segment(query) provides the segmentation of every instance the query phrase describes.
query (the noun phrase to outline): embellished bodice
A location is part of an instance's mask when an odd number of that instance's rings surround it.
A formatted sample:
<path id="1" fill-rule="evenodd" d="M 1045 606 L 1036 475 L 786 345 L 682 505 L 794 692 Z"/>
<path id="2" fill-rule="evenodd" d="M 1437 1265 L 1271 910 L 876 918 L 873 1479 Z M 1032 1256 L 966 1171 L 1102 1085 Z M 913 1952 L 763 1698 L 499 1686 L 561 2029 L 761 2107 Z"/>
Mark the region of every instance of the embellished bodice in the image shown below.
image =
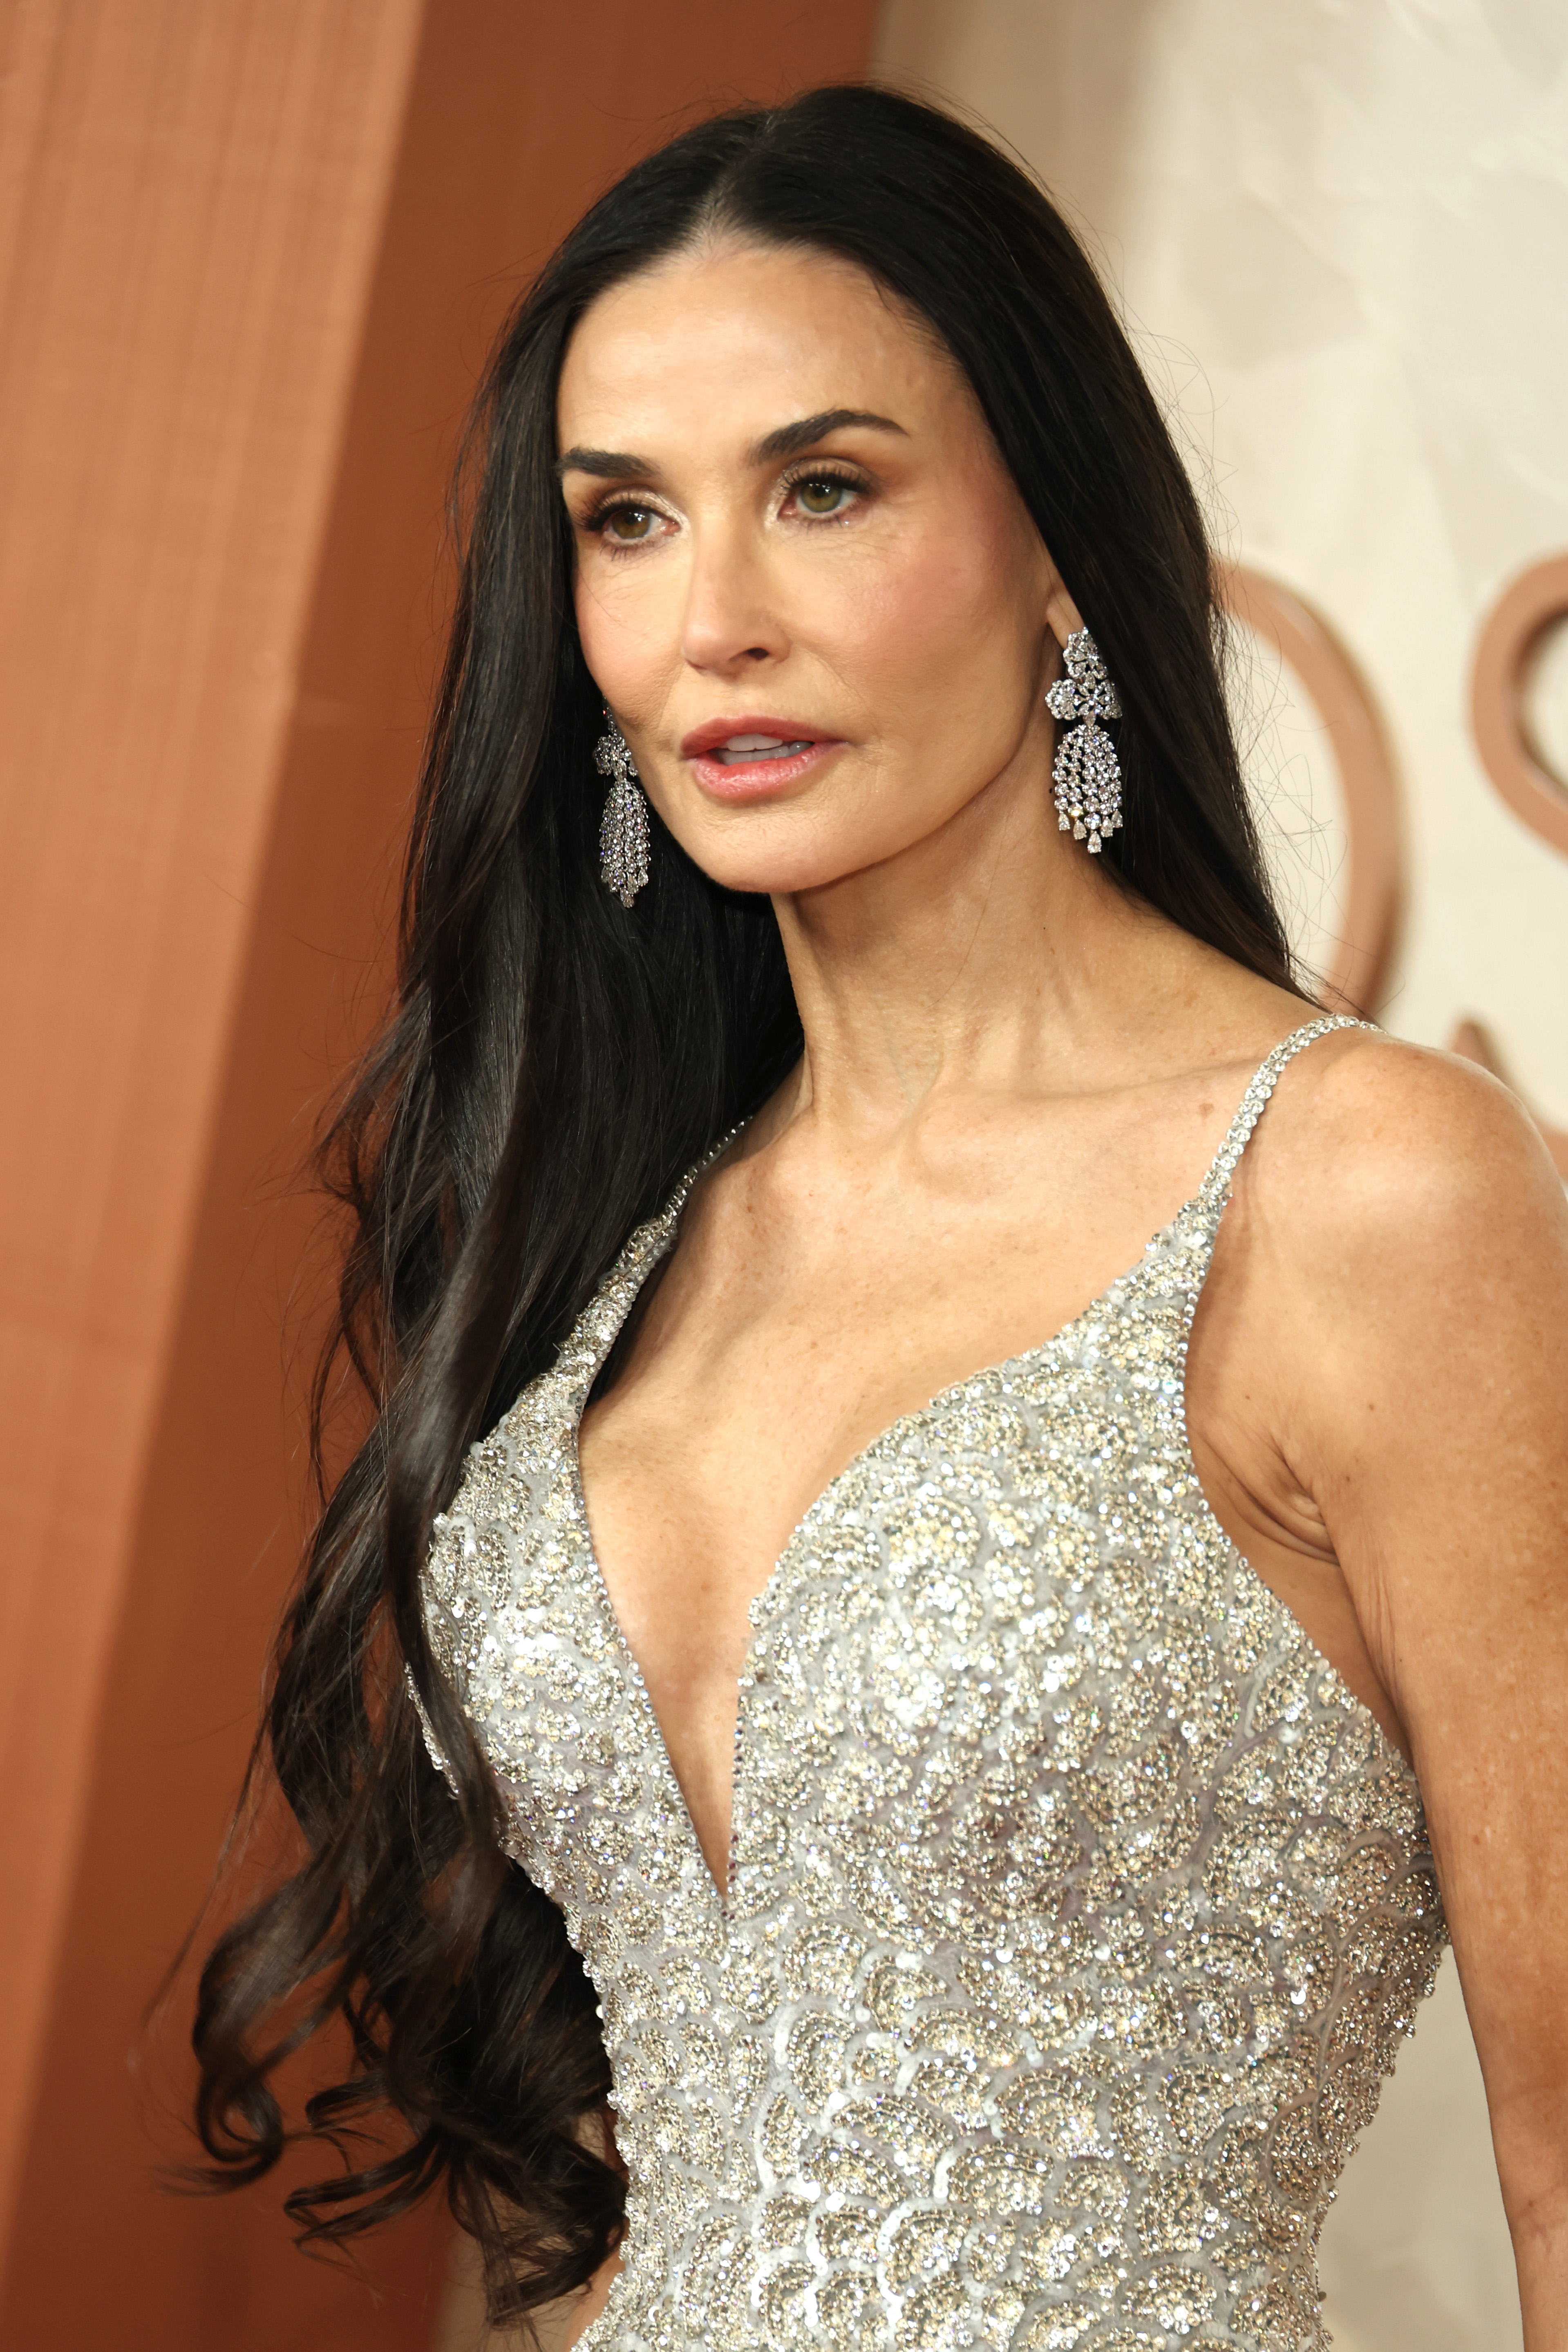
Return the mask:
<path id="1" fill-rule="evenodd" d="M 1223 1534 L 1199 1490 L 1183 1417 L 1186 1339 L 1236 1162 L 1288 1055 L 1334 1024 L 1321 1020 L 1284 1043 L 1254 1079 L 1209 1179 L 1132 1268 L 1049 1342 L 956 1384 L 870 1444 L 805 1513 L 757 1603 L 737 1727 L 730 1884 L 715 1886 L 593 1554 L 577 1468 L 576 1430 L 591 1386 L 641 1284 L 674 1236 L 681 1202 L 636 1234 L 558 1357 L 479 1446 L 433 1540 L 426 1598 L 433 1641 L 500 1780 L 511 1855 L 558 1904 L 599 1992 L 629 2195 L 625 2267 L 584 2345 L 613 2352 L 794 2352 L 801 2346 L 1110 2352 L 1209 2344 L 1297 2352 L 1323 2346 L 1314 2245 L 1336 2177 L 1435 1972 L 1444 1929 L 1415 1783 L 1404 1759 Z"/>

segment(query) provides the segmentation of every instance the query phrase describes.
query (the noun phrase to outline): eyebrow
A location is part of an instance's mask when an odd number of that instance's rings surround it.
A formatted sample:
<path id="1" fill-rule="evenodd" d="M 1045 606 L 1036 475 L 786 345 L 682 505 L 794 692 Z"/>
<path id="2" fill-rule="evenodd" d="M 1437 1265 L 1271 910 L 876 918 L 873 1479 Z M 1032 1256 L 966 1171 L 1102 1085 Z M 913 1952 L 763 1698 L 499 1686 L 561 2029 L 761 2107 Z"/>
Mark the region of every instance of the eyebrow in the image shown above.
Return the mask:
<path id="1" fill-rule="evenodd" d="M 895 421 L 874 413 L 835 407 L 781 426 L 754 443 L 746 456 L 752 466 L 774 464 L 796 455 L 834 432 L 852 426 L 887 432 L 905 437 L 905 429 Z M 599 478 L 615 478 L 649 475 L 658 470 L 646 459 L 631 453 L 574 446 L 556 460 L 556 473 L 578 472 Z"/>
<path id="2" fill-rule="evenodd" d="M 854 426 L 883 431 L 905 437 L 904 428 L 894 421 L 868 412 L 837 407 L 818 413 L 776 429 L 758 441 L 748 454 L 752 463 L 760 466 L 781 461 L 794 456 L 837 430 Z"/>

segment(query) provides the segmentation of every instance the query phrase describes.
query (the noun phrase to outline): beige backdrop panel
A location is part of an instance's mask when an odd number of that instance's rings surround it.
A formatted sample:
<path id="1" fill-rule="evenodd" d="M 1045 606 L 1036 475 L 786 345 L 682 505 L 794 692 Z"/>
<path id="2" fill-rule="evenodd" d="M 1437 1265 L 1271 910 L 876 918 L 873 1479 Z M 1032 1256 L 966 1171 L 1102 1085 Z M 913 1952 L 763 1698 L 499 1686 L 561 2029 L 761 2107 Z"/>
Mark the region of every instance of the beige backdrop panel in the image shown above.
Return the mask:
<path id="1" fill-rule="evenodd" d="M 879 69 L 970 105 L 1025 153 L 1090 235 L 1206 487 L 1225 551 L 1289 586 L 1328 619 L 1371 686 L 1403 781 L 1408 847 L 1406 925 L 1382 1016 L 1400 1034 L 1445 1045 L 1466 1016 L 1486 1024 L 1534 1104 L 1560 1128 L 1568 1119 L 1568 866 L 1489 789 L 1468 731 L 1469 669 L 1485 615 L 1518 571 L 1568 546 L 1568 452 L 1560 394 L 1568 357 L 1568 10 L 1553 0 L 886 0 Z M 1341 2352 L 1499 2352 L 1520 2336 L 1479 2077 L 1451 1965 L 1327 2225 L 1323 2267 Z M 1319 734 L 1276 664 L 1254 678 L 1255 779 L 1274 807 L 1302 933 L 1331 934 L 1342 884 L 1333 779 Z"/>

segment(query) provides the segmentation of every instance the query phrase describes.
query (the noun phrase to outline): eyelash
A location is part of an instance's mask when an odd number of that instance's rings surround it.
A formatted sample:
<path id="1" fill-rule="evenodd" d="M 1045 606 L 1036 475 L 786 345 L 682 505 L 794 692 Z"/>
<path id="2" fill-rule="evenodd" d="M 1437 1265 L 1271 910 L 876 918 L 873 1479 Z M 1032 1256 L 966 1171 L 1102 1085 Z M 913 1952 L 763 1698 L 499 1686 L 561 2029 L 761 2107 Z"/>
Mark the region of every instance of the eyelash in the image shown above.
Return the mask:
<path id="1" fill-rule="evenodd" d="M 863 496 L 869 487 L 865 477 L 847 467 L 820 462 L 813 464 L 803 464 L 784 476 L 784 487 L 788 493 L 814 482 L 837 484 Z M 834 522 L 842 520 L 852 509 L 846 508 L 828 515 L 809 518 L 815 522 Z"/>
<path id="2" fill-rule="evenodd" d="M 611 495 L 588 513 L 581 528 L 599 539 L 609 553 L 617 558 L 634 554 L 648 541 L 627 541 L 617 544 L 608 536 L 607 524 L 617 512 L 645 512 L 657 515 L 662 511 L 643 500 L 623 494 Z M 870 488 L 865 478 L 849 468 L 828 461 L 800 465 L 784 477 L 782 486 L 786 494 L 811 483 L 835 483 L 863 497 Z M 829 525 L 843 522 L 855 509 L 851 505 L 829 514 L 805 518 L 813 525 Z"/>

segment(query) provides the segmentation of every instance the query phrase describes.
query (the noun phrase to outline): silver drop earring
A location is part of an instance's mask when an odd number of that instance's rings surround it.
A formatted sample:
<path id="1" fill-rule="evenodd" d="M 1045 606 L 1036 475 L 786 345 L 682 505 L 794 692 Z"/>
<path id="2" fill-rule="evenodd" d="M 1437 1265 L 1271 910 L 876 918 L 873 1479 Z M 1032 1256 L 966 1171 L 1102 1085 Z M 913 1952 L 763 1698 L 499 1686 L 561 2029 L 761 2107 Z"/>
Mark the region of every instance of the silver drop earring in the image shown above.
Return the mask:
<path id="1" fill-rule="evenodd" d="M 1047 693 L 1045 701 L 1062 726 L 1053 765 L 1054 799 L 1058 814 L 1058 829 L 1088 841 L 1089 854 L 1099 854 L 1104 838 L 1121 826 L 1121 775 L 1115 747 L 1099 722 L 1122 716 L 1120 702 L 1099 650 L 1087 628 L 1070 635 L 1063 648 L 1064 672 Z"/>
<path id="2" fill-rule="evenodd" d="M 616 723 L 605 709 L 606 731 L 595 744 L 595 764 L 600 773 L 613 779 L 602 817 L 600 834 L 601 873 L 605 884 L 628 908 L 649 877 L 649 829 L 647 806 L 628 747 Z"/>

